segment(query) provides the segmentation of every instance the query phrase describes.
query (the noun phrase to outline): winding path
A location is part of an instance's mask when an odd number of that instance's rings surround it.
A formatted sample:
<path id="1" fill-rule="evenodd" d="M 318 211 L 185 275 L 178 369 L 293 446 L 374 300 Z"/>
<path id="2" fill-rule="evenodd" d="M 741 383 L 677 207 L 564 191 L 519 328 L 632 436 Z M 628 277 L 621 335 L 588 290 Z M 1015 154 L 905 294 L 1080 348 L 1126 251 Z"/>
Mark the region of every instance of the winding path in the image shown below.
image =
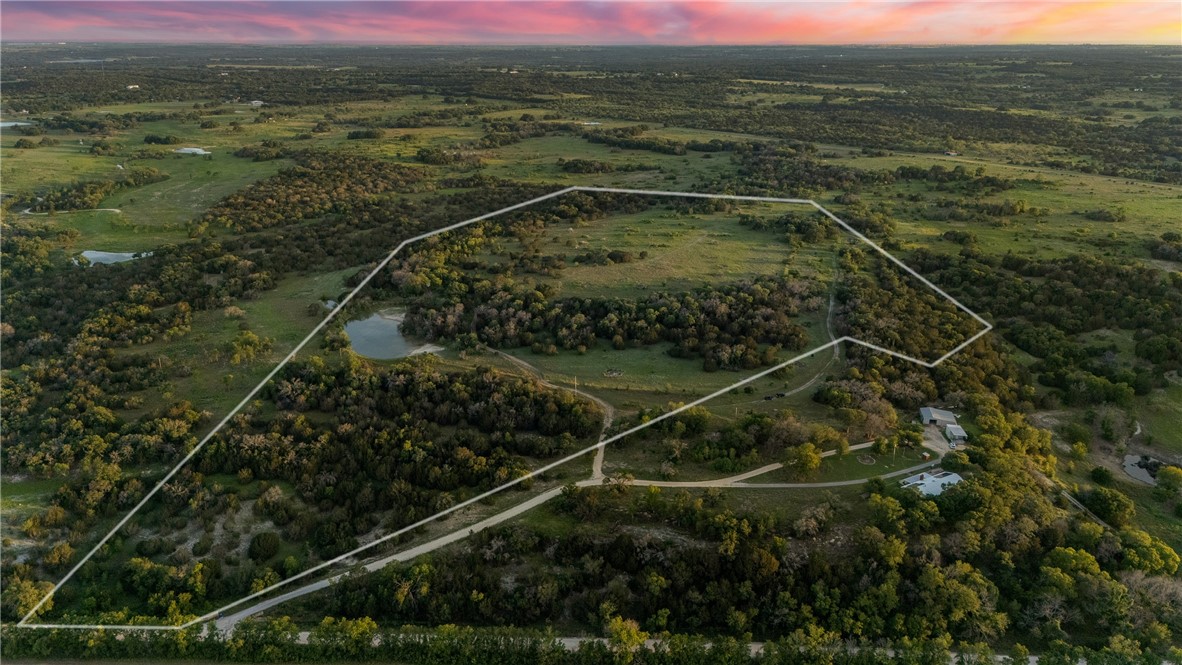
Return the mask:
<path id="1" fill-rule="evenodd" d="M 562 487 L 551 489 L 467 527 L 463 527 L 400 552 L 365 563 L 362 567 L 367 572 L 377 571 L 394 562 L 405 562 L 461 540 L 520 515 L 546 503 L 560 495 Z M 810 483 L 749 483 L 745 481 L 783 468 L 783 463 L 773 463 L 729 477 L 697 481 L 631 480 L 630 485 L 676 488 L 797 489 L 841 487 L 865 484 L 870 478 Z M 228 634 L 240 621 L 291 600 L 325 589 L 349 573 L 348 571 L 300 587 L 219 618 L 214 622 L 218 630 Z M 531 375 L 541 384 L 553 389 L 571 391 L 586 398 L 600 406 L 604 413 L 602 436 L 606 435 L 615 418 L 615 408 L 600 397 L 573 387 L 559 386 L 547 380 L 541 370 L 523 359 L 500 350 L 481 345 L 483 349 L 502 357 Z M 598 486 L 605 482 L 603 467 L 606 445 L 596 449 L 590 478 L 576 483 L 580 487 Z M 913 473 L 937 464 L 942 450 L 929 442 L 925 436 L 924 447 L 938 453 L 934 459 L 921 464 L 883 474 L 878 477 L 887 478 Z M 832 358 L 808 381 L 785 395 L 795 394 L 807 389 L 822 378 L 832 363 L 841 356 L 835 344 Z M 826 324 L 830 340 L 834 339 L 832 324 L 834 305 L 834 294 L 831 288 Z M 850 446 L 850 453 L 872 447 L 873 441 Z M 837 450 L 822 452 L 822 457 L 835 456 Z"/>
<path id="2" fill-rule="evenodd" d="M 521 358 L 497 349 L 484 345 L 479 345 L 485 350 L 504 358 L 533 376 L 542 384 L 553 389 L 570 391 L 586 398 L 600 406 L 604 413 L 604 421 L 601 438 L 605 437 L 614 420 L 615 410 L 613 406 L 597 396 L 574 387 L 559 386 L 545 379 L 544 374 L 541 370 Z M 606 446 L 599 446 L 596 451 L 592 467 L 592 480 L 603 479 L 603 464 Z"/>
<path id="3" fill-rule="evenodd" d="M 368 572 L 376 571 L 393 562 L 405 562 L 456 542 L 529 511 L 559 496 L 564 488 L 558 487 L 549 490 L 472 525 L 458 529 L 439 537 L 408 549 L 364 564 L 363 569 Z M 868 482 L 870 478 L 810 483 L 746 483 L 742 481 L 780 469 L 783 464 L 775 463 L 725 478 L 699 481 L 681 481 L 635 480 L 630 483 L 635 486 L 678 487 L 689 488 L 796 489 L 823 488 L 858 485 Z M 344 572 L 292 590 L 217 619 L 215 625 L 218 630 L 228 634 L 240 621 L 291 600 L 325 589 L 348 574 Z M 887 478 L 916 472 L 939 463 L 937 458 L 919 465 L 883 474 L 877 477 Z M 601 475 L 575 484 L 580 487 L 601 485 L 604 481 Z M 849 447 L 851 452 L 869 448 L 874 442 L 868 442 Z M 837 451 L 827 451 L 821 455 L 827 457 L 835 455 Z M 597 453 L 597 458 L 602 451 L 602 446 Z"/>

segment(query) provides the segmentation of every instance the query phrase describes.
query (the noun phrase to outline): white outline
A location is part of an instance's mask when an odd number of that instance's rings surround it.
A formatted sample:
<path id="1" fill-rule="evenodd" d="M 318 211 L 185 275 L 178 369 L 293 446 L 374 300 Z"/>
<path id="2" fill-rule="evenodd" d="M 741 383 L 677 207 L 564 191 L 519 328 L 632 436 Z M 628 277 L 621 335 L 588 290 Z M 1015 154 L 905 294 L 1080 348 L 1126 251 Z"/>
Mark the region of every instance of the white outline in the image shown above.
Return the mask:
<path id="1" fill-rule="evenodd" d="M 402 242 L 392 251 L 312 329 L 310 333 L 298 344 L 147 494 L 17 623 L 15 627 L 57 629 L 103 629 L 182 630 L 202 622 L 214 619 L 224 611 L 264 595 L 311 574 L 350 558 L 363 551 L 398 537 L 428 523 L 466 507 L 677 414 L 786 367 L 802 359 L 843 342 L 855 343 L 932 369 L 993 329 L 991 324 L 812 199 L 783 198 L 581 186 L 572 186 L 410 238 Z M 836 339 L 654 418 L 642 424 L 619 433 L 581 450 L 368 543 L 178 626 L 160 625 L 74 624 L 28 623 L 41 607 L 198 452 L 287 364 L 407 245 L 575 191 L 595 192 L 811 205 L 862 241 L 985 326 L 982 330 L 933 362 L 919 359 L 847 336 Z"/>

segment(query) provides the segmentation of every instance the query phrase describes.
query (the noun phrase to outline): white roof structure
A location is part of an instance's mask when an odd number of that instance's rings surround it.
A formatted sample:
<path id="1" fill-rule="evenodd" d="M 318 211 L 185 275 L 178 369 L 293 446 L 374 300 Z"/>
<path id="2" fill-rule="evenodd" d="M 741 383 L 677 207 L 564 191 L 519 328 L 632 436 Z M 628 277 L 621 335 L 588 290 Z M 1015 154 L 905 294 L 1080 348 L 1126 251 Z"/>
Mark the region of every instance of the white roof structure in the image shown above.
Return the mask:
<path id="1" fill-rule="evenodd" d="M 213 154 L 199 147 L 187 147 L 185 148 L 179 148 L 173 151 L 176 153 L 185 154 L 204 155 Z"/>
<path id="2" fill-rule="evenodd" d="M 963 478 L 958 474 L 937 469 L 934 473 L 922 473 L 905 478 L 901 483 L 901 487 L 913 487 L 926 496 L 940 496 L 946 488 L 961 482 Z"/>
<path id="3" fill-rule="evenodd" d="M 920 410 L 920 419 L 922 423 L 927 424 L 937 423 L 940 424 L 957 424 L 957 417 L 949 411 L 932 407 L 922 407 Z"/>
<path id="4" fill-rule="evenodd" d="M 951 441 L 963 441 L 968 439 L 967 432 L 960 426 L 956 424 L 950 424 L 945 427 L 945 436 Z"/>

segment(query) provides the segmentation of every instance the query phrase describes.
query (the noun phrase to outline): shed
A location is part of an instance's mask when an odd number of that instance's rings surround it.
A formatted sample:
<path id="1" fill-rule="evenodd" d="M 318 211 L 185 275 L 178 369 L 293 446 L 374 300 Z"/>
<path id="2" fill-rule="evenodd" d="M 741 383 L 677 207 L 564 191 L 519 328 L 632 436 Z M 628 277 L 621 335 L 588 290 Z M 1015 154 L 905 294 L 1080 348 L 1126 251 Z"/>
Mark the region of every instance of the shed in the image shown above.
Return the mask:
<path id="1" fill-rule="evenodd" d="M 948 411 L 932 407 L 922 407 L 920 410 L 920 420 L 924 425 L 932 424 L 939 425 L 956 424 L 957 420 L 956 415 Z"/>
<path id="2" fill-rule="evenodd" d="M 968 440 L 968 436 L 965 430 L 960 426 L 956 424 L 950 424 L 945 426 L 945 435 L 949 442 L 956 443 L 964 442 Z"/>

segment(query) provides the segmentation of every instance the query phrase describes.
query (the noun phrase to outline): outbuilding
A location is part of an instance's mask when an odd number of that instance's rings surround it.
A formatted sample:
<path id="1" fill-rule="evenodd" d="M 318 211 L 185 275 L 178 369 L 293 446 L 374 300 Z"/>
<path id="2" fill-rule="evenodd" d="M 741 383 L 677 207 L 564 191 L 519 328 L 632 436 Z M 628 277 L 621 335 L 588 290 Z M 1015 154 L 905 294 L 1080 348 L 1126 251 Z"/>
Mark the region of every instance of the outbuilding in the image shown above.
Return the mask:
<path id="1" fill-rule="evenodd" d="M 937 425 L 941 426 L 957 423 L 957 417 L 952 413 L 945 410 L 932 407 L 922 407 L 920 410 L 920 422 L 926 425 Z"/>
<path id="2" fill-rule="evenodd" d="M 960 426 L 956 424 L 950 424 L 945 426 L 944 432 L 947 439 L 950 443 L 962 443 L 968 440 L 967 432 Z"/>

